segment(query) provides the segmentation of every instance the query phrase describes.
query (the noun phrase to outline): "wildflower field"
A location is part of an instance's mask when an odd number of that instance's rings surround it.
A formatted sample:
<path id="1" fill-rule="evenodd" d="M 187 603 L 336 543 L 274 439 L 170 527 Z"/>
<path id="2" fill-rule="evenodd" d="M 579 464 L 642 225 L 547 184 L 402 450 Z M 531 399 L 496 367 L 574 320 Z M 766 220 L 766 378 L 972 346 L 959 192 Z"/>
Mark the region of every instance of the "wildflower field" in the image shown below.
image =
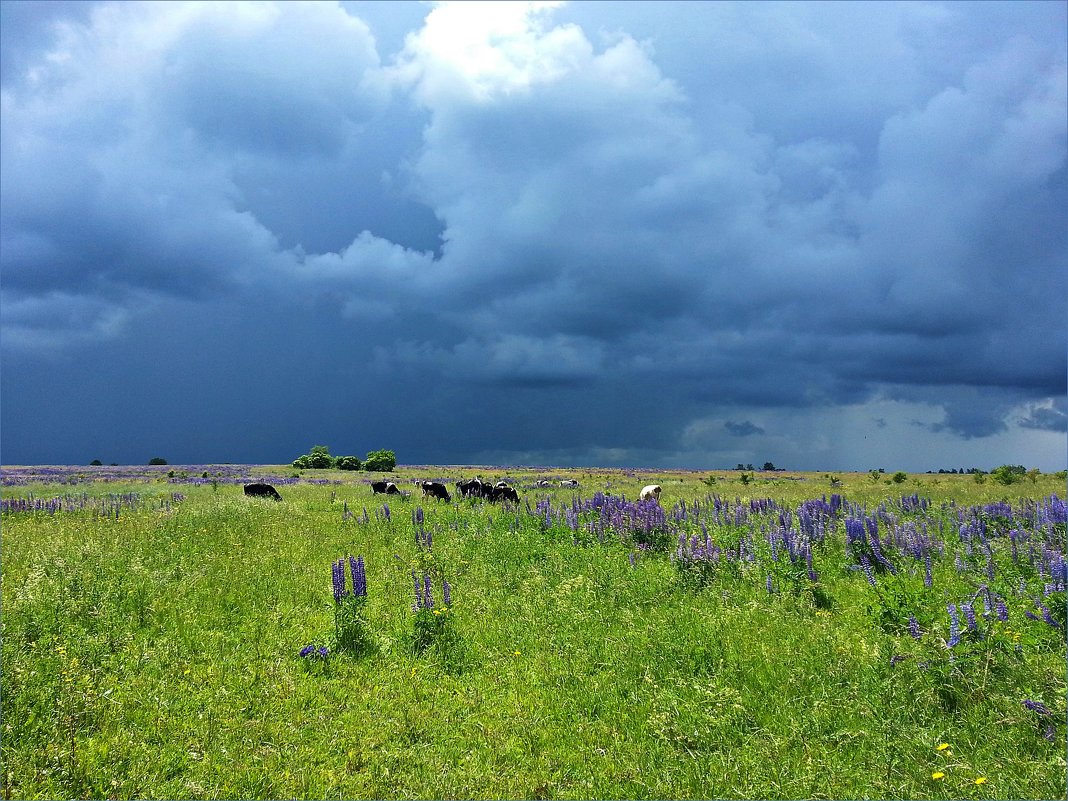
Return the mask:
<path id="1" fill-rule="evenodd" d="M 0 472 L 2 539 L 2 773 L 4 798 L 1065 798 L 1065 485 L 1063 476 L 1033 476 L 1008 486 L 963 475 L 867 475 L 407 466 L 391 474 L 404 496 L 371 495 L 368 474 L 269 467 L 197 465 L 144 468 L 4 468 Z M 452 482 L 478 474 L 513 485 L 520 504 L 454 498 L 447 503 L 421 497 L 418 480 Z M 272 482 L 284 500 L 245 498 L 240 485 L 253 479 Z M 642 485 L 662 485 L 660 501 L 636 501 Z"/>

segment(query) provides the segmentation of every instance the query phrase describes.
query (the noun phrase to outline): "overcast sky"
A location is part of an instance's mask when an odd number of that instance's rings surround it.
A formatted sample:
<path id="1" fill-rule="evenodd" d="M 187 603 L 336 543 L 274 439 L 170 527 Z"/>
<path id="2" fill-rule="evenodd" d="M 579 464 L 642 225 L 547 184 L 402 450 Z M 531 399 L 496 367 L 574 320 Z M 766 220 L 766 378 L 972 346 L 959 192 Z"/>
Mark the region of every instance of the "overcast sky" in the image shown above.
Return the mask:
<path id="1" fill-rule="evenodd" d="M 764 3 L 110 3 L 2 0 L 0 26 L 0 459 L 5 463 L 116 463 L 287 462 L 319 443 L 342 455 L 392 448 L 402 464 L 464 463 L 729 468 L 740 462 L 812 470 L 930 470 L 1020 464 L 1049 471 L 1065 468 L 1068 375 L 1066 2 Z"/>

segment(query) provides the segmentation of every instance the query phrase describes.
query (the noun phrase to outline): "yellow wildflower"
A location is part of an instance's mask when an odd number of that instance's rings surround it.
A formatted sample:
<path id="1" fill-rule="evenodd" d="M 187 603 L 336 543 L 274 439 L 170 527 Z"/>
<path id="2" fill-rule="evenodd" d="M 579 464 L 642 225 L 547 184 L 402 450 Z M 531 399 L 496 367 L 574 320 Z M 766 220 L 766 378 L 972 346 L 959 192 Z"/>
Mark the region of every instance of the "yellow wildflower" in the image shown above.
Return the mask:
<path id="1" fill-rule="evenodd" d="M 984 784 L 987 780 L 986 777 L 979 777 L 975 779 L 975 784 L 978 785 Z"/>
<path id="2" fill-rule="evenodd" d="M 942 744 L 938 745 L 936 750 L 940 752 L 947 750 L 950 746 L 948 743 L 940 743 Z"/>
<path id="3" fill-rule="evenodd" d="M 944 772 L 936 771 L 931 774 L 931 778 L 934 780 L 941 780 L 945 776 Z"/>

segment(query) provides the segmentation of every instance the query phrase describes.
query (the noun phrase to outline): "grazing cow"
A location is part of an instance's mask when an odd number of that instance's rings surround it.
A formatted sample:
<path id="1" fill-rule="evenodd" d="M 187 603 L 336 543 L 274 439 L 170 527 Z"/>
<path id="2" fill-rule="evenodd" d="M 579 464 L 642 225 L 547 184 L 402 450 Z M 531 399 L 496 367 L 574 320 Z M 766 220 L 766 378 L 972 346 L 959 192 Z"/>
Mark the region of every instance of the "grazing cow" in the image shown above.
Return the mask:
<path id="1" fill-rule="evenodd" d="M 249 497 L 269 497 L 278 501 L 282 500 L 281 496 L 271 484 L 257 482 L 244 485 L 244 494 Z"/>
<path id="2" fill-rule="evenodd" d="M 447 502 L 451 500 L 447 488 L 441 483 L 429 481 L 423 481 L 421 485 L 424 497 L 430 496 Z"/>
<path id="3" fill-rule="evenodd" d="M 574 479 L 569 479 L 560 481 L 560 486 L 566 488 L 578 489 L 580 483 Z"/>
<path id="4" fill-rule="evenodd" d="M 551 486 L 551 482 L 546 479 L 541 479 L 536 482 L 536 486 L 539 488 L 547 488 Z"/>
<path id="5" fill-rule="evenodd" d="M 456 482 L 457 490 L 461 497 L 483 497 L 484 493 L 484 484 L 480 479 L 475 478 Z"/>
<path id="6" fill-rule="evenodd" d="M 400 494 L 400 490 L 395 483 L 388 481 L 376 481 L 371 483 L 372 493 L 375 494 Z"/>
<path id="7" fill-rule="evenodd" d="M 648 500 L 652 499 L 658 501 L 662 489 L 660 485 L 648 485 L 643 488 L 639 496 L 640 500 Z"/>
<path id="8" fill-rule="evenodd" d="M 517 504 L 519 503 L 519 496 L 517 490 L 503 482 L 499 482 L 492 489 L 490 497 L 491 502 L 496 502 L 502 500 L 509 500 Z"/>

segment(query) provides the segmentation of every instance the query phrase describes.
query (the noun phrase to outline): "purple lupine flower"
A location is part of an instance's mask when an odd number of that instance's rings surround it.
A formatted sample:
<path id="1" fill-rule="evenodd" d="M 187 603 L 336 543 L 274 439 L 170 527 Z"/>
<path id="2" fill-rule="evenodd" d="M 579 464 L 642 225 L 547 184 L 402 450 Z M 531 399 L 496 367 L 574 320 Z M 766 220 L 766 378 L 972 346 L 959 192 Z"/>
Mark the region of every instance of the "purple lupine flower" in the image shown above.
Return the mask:
<path id="1" fill-rule="evenodd" d="M 432 609 L 434 605 L 431 589 L 431 578 L 428 573 L 424 573 L 423 582 L 423 608 L 428 609 Z"/>
<path id="2" fill-rule="evenodd" d="M 299 655 L 302 657 L 306 657 L 310 655 L 314 650 L 315 648 L 311 643 L 300 650 Z"/>
<path id="3" fill-rule="evenodd" d="M 326 658 L 329 654 L 329 649 L 325 646 L 320 646 L 317 651 L 318 657 L 322 658 Z"/>
<path id="4" fill-rule="evenodd" d="M 451 604 L 451 588 L 447 580 L 443 578 L 442 581 L 443 602 L 445 607 L 449 607 Z"/>
<path id="5" fill-rule="evenodd" d="M 967 630 L 971 632 L 977 632 L 978 628 L 973 604 L 969 603 L 962 603 L 960 607 L 964 614 L 966 620 Z"/>
<path id="6" fill-rule="evenodd" d="M 890 663 L 891 667 L 896 666 L 899 662 L 907 660 L 909 657 L 906 655 L 896 654 L 891 657 Z"/>
<path id="7" fill-rule="evenodd" d="M 773 594 L 773 584 L 770 572 L 766 577 L 766 589 L 769 594 Z"/>
<path id="8" fill-rule="evenodd" d="M 916 640 L 920 640 L 922 636 L 922 631 L 914 615 L 909 615 L 908 628 L 911 637 Z"/>
<path id="9" fill-rule="evenodd" d="M 424 511 L 421 506 L 417 506 L 412 512 L 412 516 L 413 522 L 416 526 L 422 526 L 424 522 Z"/>
<path id="10" fill-rule="evenodd" d="M 636 561 L 636 557 L 635 552 L 631 551 L 628 555 L 628 559 L 631 567 L 635 567 Z"/>
<path id="11" fill-rule="evenodd" d="M 859 561 L 868 582 L 872 587 L 876 587 L 876 580 L 874 576 L 871 564 L 866 554 L 861 554 Z"/>
<path id="12" fill-rule="evenodd" d="M 1024 699 L 1021 704 L 1029 710 L 1041 716 L 1052 716 L 1052 713 L 1043 703 L 1029 699 Z"/>
<path id="13" fill-rule="evenodd" d="M 332 569 L 333 587 L 335 602 L 339 604 L 346 592 L 345 585 L 345 576 L 343 560 L 338 560 L 333 563 Z"/>
<path id="14" fill-rule="evenodd" d="M 421 585 L 414 569 L 411 574 L 413 579 L 414 593 L 414 597 L 415 599 L 412 606 L 413 611 L 418 612 L 423 608 L 423 599 Z"/>
<path id="15" fill-rule="evenodd" d="M 356 597 L 366 597 L 367 593 L 365 565 L 362 555 L 356 559 L 350 556 L 349 561 L 353 584 L 353 592 Z"/>
<path id="16" fill-rule="evenodd" d="M 932 585 L 932 561 L 931 554 L 928 552 L 924 554 L 925 567 L 924 582 L 925 587 L 930 588 Z"/>
<path id="17" fill-rule="evenodd" d="M 1001 597 L 996 597 L 994 608 L 997 617 L 999 621 L 1006 622 L 1008 619 L 1008 611 L 1005 602 Z"/>
<path id="18" fill-rule="evenodd" d="M 947 647 L 952 648 L 956 646 L 960 641 L 961 634 L 956 604 L 950 603 L 947 607 L 951 622 L 950 631 L 950 638 L 947 643 Z"/>

